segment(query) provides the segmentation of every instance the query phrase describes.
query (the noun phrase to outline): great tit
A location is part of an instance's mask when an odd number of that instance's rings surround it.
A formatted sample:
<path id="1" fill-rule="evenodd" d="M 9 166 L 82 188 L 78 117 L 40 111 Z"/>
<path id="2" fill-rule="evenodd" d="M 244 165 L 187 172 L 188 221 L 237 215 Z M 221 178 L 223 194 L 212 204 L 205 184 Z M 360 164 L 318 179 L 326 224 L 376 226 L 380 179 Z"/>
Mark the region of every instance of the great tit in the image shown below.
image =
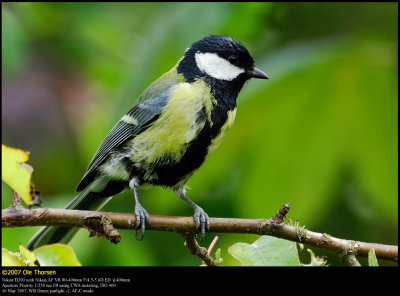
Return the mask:
<path id="1" fill-rule="evenodd" d="M 144 233 L 146 224 L 150 222 L 150 216 L 139 201 L 138 187 L 145 184 L 158 185 L 172 189 L 177 196 L 189 204 L 194 210 L 194 220 L 196 228 L 203 236 L 210 226 L 209 217 L 203 209 L 188 198 L 185 193 L 185 184 L 192 175 L 211 154 L 215 151 L 234 122 L 236 113 L 236 99 L 245 82 L 251 78 L 269 79 L 266 74 L 255 67 L 253 59 L 246 48 L 238 41 L 231 37 L 212 35 L 194 43 L 186 49 L 184 55 L 173 68 L 155 81 L 140 95 L 135 104 L 117 123 L 105 138 L 92 159 L 76 190 L 79 194 L 67 205 L 65 209 L 98 210 L 113 196 L 128 188 L 132 189 L 135 200 L 136 229 Z M 60 242 L 67 244 L 79 228 L 47 226 L 38 231 L 28 243 L 28 248 L 33 249 L 45 244 Z"/>

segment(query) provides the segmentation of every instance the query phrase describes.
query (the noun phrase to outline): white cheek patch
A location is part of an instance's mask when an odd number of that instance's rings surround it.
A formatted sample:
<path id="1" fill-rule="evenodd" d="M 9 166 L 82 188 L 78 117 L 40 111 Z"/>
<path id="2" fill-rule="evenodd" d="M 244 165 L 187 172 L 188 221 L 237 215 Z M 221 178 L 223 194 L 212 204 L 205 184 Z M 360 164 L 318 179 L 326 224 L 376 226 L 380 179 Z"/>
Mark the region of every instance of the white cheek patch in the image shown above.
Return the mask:
<path id="1" fill-rule="evenodd" d="M 218 79 L 231 81 L 237 77 L 246 70 L 233 65 L 226 60 L 220 57 L 214 53 L 196 53 L 195 56 L 196 63 L 198 68 L 203 72 L 214 78 Z"/>

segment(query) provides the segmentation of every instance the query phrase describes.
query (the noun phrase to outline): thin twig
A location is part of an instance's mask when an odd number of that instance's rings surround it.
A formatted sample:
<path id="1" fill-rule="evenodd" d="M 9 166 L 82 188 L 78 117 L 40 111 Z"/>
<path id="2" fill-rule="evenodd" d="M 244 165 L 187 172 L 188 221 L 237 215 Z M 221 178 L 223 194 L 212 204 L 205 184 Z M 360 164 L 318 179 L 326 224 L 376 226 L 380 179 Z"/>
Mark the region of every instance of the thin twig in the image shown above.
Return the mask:
<path id="1" fill-rule="evenodd" d="M 21 200 L 21 198 L 17 192 L 13 190 L 12 193 L 12 203 L 11 207 L 16 208 L 22 207 Z"/>
<path id="2" fill-rule="evenodd" d="M 354 254 L 350 254 L 345 256 L 344 255 L 344 260 L 347 265 L 350 266 L 358 267 L 361 266 L 361 265 Z"/>
<path id="3" fill-rule="evenodd" d="M 194 235 L 183 235 L 185 241 L 184 245 L 190 250 L 191 254 L 197 256 L 202 259 L 204 263 L 208 266 L 212 266 L 216 267 L 220 266 L 209 254 L 206 248 L 202 247 L 197 243 L 196 236 Z"/>
<path id="4" fill-rule="evenodd" d="M 212 250 L 216 243 L 219 237 L 217 236 L 215 236 L 209 247 L 207 251 L 207 254 L 210 255 Z"/>
<path id="5" fill-rule="evenodd" d="M 212 258 L 211 253 L 212 250 L 216 243 L 218 239 L 218 236 L 215 236 L 208 249 L 207 250 L 207 257 L 208 255 L 211 259 Z M 204 261 L 203 260 L 202 265 L 206 265 L 208 264 Z M 215 262 L 217 263 L 216 260 Z"/>

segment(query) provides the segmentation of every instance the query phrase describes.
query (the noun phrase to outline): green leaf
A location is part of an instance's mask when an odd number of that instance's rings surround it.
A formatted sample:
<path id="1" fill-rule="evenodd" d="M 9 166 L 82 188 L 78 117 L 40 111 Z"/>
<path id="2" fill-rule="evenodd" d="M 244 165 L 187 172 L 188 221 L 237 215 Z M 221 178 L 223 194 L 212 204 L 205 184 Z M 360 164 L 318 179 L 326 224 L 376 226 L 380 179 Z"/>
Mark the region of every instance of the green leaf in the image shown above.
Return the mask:
<path id="1" fill-rule="evenodd" d="M 24 263 L 23 259 L 21 259 L 18 255 L 18 254 L 11 252 L 8 250 L 4 248 L 2 248 L 2 266 L 27 266 Z"/>
<path id="2" fill-rule="evenodd" d="M 368 265 L 371 266 L 379 266 L 378 263 L 374 249 L 371 249 L 368 253 Z"/>
<path id="3" fill-rule="evenodd" d="M 252 244 L 242 243 L 236 243 L 228 248 L 229 253 L 244 266 L 300 266 L 297 248 L 295 242 L 285 240 L 269 236 L 262 236 Z"/>
<path id="4" fill-rule="evenodd" d="M 25 163 L 29 158 L 29 153 L 20 149 L 16 149 L 2 144 L 2 180 L 14 190 L 22 199 L 28 206 L 32 200 L 31 189 L 31 176 L 33 169 L 31 166 Z"/>
<path id="5" fill-rule="evenodd" d="M 66 245 L 62 244 L 54 244 L 50 245 L 46 245 L 38 248 L 33 251 L 28 250 L 24 246 L 20 245 L 19 248 L 19 253 L 13 253 L 6 249 L 2 248 L 2 266 L 37 266 L 37 262 L 41 266 L 81 266 L 72 248 Z"/>
<path id="6" fill-rule="evenodd" d="M 220 265 L 223 261 L 223 259 L 221 255 L 221 247 L 220 249 L 219 247 L 215 253 L 215 258 L 217 259 L 215 259 Z"/>
<path id="7" fill-rule="evenodd" d="M 311 262 L 308 264 L 300 264 L 303 266 L 327 266 L 327 260 L 324 258 L 315 256 L 314 252 L 310 249 L 307 249 L 311 256 Z"/>
<path id="8" fill-rule="evenodd" d="M 29 266 L 37 266 L 36 261 L 36 257 L 34 253 L 23 246 L 21 245 L 19 245 L 19 252 L 23 259 L 25 259 L 29 262 Z"/>
<path id="9" fill-rule="evenodd" d="M 78 260 L 72 248 L 66 245 L 57 243 L 50 245 L 46 245 L 38 248 L 33 251 L 41 267 L 42 266 L 81 266 L 81 264 Z"/>

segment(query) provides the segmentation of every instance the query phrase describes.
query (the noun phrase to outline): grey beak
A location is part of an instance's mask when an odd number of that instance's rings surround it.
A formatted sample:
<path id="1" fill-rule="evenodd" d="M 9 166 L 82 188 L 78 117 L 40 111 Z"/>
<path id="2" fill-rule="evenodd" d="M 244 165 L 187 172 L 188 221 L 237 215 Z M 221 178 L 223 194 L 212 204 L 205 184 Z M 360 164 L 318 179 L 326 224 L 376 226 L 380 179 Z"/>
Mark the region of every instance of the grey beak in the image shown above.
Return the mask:
<path id="1" fill-rule="evenodd" d="M 264 73 L 264 72 L 259 69 L 255 67 L 254 68 L 253 70 L 248 72 L 251 77 L 254 78 L 265 79 L 269 79 L 268 75 Z"/>

